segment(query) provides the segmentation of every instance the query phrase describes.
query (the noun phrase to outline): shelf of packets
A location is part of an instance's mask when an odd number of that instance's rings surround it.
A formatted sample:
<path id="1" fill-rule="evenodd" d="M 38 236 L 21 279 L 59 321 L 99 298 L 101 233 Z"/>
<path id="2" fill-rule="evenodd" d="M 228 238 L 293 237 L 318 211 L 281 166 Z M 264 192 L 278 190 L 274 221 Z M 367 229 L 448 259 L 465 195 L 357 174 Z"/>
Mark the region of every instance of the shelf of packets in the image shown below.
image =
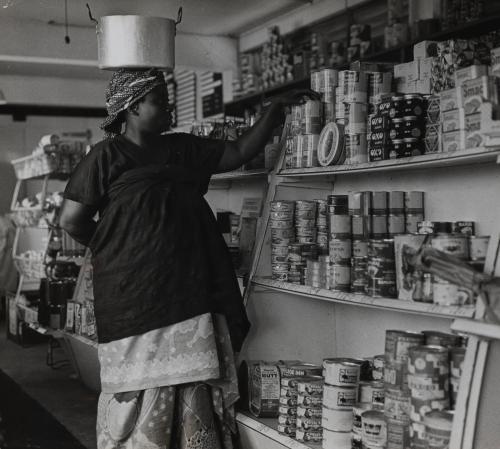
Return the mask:
<path id="1" fill-rule="evenodd" d="M 80 270 L 74 293 L 72 300 L 67 302 L 66 315 L 66 321 L 65 330 L 88 338 L 92 340 L 97 339 L 94 309 L 94 301 L 92 281 L 93 275 L 92 266 L 90 262 L 90 252 L 87 252 Z"/>
<path id="2" fill-rule="evenodd" d="M 42 137 L 31 155 L 13 160 L 11 162 L 15 171 L 17 179 L 21 180 L 40 177 L 50 175 L 64 177 L 68 176 L 74 169 L 86 153 L 87 141 L 63 139 L 58 135 L 54 134 L 50 134 Z"/>
<path id="3" fill-rule="evenodd" d="M 452 156 L 461 151 L 485 152 L 500 146 L 500 47 L 490 48 L 500 44 L 497 34 L 492 39 L 483 41 L 481 47 L 472 40 L 452 40 L 441 42 L 422 41 L 414 46 L 414 61 L 396 65 L 390 71 L 375 63 L 361 63 L 358 70 L 345 70 L 323 69 L 311 74 L 311 89 L 321 94 L 320 100 L 309 100 L 305 104 L 292 107 L 291 125 L 286 144 L 285 169 L 311 169 L 332 166 L 352 166 L 382 161 L 414 158 L 442 153 Z"/>
<path id="4" fill-rule="evenodd" d="M 46 192 L 44 188 L 41 192 L 21 198 L 14 198 L 11 210 L 10 216 L 13 222 L 19 227 L 39 227 L 48 228 L 54 221 L 63 201 L 63 196 L 62 192 Z"/>
<path id="5" fill-rule="evenodd" d="M 385 353 L 354 358 L 341 357 L 325 358 L 320 365 L 295 361 L 267 362 L 263 361 L 243 362 L 242 369 L 244 396 L 251 415 L 239 413 L 240 422 L 278 441 L 286 447 L 301 449 L 307 447 L 329 449 L 346 449 L 366 447 L 438 447 L 429 445 L 438 440 L 445 448 L 451 435 L 454 408 L 456 404 L 467 344 L 459 335 L 428 330 L 413 332 L 402 330 L 387 330 L 385 334 Z"/>
<path id="6" fill-rule="evenodd" d="M 470 290 L 415 268 L 413 260 L 424 245 L 445 253 L 464 263 L 471 272 L 483 272 L 490 238 L 479 234 L 480 223 L 465 219 L 455 222 L 433 221 L 425 216 L 425 193 L 420 191 L 367 191 L 359 192 L 353 191 L 346 195 L 331 195 L 313 200 L 271 201 L 269 229 L 271 244 L 267 251 L 268 259 L 260 262 L 264 267 L 269 265 L 271 278 L 257 277 L 252 280 L 254 284 L 295 294 L 363 306 L 378 307 L 409 312 L 448 317 L 473 317 L 476 298 Z"/>

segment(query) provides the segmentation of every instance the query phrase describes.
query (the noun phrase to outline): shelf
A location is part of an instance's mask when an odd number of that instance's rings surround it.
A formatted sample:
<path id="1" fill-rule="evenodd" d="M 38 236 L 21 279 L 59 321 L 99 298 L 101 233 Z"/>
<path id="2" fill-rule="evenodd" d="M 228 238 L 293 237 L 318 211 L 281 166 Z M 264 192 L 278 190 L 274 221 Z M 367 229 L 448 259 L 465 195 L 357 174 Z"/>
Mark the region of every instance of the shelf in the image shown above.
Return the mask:
<path id="1" fill-rule="evenodd" d="M 245 412 L 237 412 L 236 419 L 238 423 L 247 427 L 282 445 L 291 449 L 319 449 L 322 447 L 321 443 L 313 444 L 315 443 L 307 443 L 307 444 L 281 434 L 277 430 L 278 421 L 277 418 L 257 418 Z"/>
<path id="2" fill-rule="evenodd" d="M 336 165 L 324 167 L 303 168 L 291 169 L 284 169 L 279 172 L 279 176 L 286 177 L 315 177 L 326 176 L 379 171 L 404 170 L 420 169 L 456 166 L 477 163 L 494 162 L 500 154 L 500 147 L 494 147 L 488 148 L 482 147 L 465 150 L 461 150 L 453 152 L 428 154 L 406 158 L 388 160 L 349 165 Z"/>
<path id="3" fill-rule="evenodd" d="M 224 181 L 231 181 L 244 180 L 254 178 L 267 178 L 270 170 L 268 169 L 253 169 L 255 170 L 235 171 L 227 172 L 223 173 L 219 173 L 212 176 L 210 180 L 211 182 Z"/>
<path id="4" fill-rule="evenodd" d="M 64 336 L 66 336 L 70 338 L 72 338 L 86 345 L 97 349 L 98 347 L 98 342 L 87 337 L 82 335 L 77 334 L 72 332 L 64 331 Z"/>
<path id="5" fill-rule="evenodd" d="M 295 295 L 344 304 L 388 310 L 399 312 L 446 318 L 473 318 L 475 311 L 475 306 L 460 307 L 458 306 L 442 306 L 433 304 L 405 301 L 396 299 L 386 298 L 375 298 L 365 295 L 349 293 L 332 290 L 321 289 L 303 285 L 299 285 L 273 280 L 269 278 L 259 277 L 255 277 L 252 282 L 254 285 L 267 288 L 276 291 L 289 293 Z"/>

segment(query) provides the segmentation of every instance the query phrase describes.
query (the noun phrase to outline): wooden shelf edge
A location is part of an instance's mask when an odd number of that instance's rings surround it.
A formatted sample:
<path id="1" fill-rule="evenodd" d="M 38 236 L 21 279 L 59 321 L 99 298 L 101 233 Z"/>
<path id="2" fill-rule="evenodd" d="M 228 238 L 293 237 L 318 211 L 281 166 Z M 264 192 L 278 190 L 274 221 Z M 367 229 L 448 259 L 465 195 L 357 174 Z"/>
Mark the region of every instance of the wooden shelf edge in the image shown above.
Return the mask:
<path id="1" fill-rule="evenodd" d="M 251 281 L 255 285 L 300 296 L 310 297 L 314 299 L 329 301 L 349 305 L 389 310 L 397 312 L 424 315 L 450 319 L 459 318 L 472 318 L 475 313 L 475 307 L 443 306 L 432 304 L 413 302 L 389 298 L 376 298 L 364 295 L 324 289 L 278 281 L 262 277 L 256 277 Z"/>
<path id="2" fill-rule="evenodd" d="M 346 175 L 356 173 L 371 171 L 379 171 L 402 170 L 425 168 L 454 166 L 469 163 L 478 163 L 492 161 L 496 161 L 500 154 L 500 147 L 481 147 L 468 150 L 461 150 L 454 152 L 429 154 L 407 158 L 380 161 L 349 165 L 336 165 L 324 167 L 284 169 L 277 174 L 282 177 L 324 176 L 335 175 Z"/>
<path id="3" fill-rule="evenodd" d="M 317 444 L 306 444 L 281 434 L 277 430 L 277 418 L 257 418 L 251 415 L 247 412 L 237 412 L 236 419 L 239 424 L 243 425 L 268 438 L 273 440 L 282 445 L 291 449 L 316 449 L 321 448 L 321 443 Z"/>
<path id="4" fill-rule="evenodd" d="M 216 174 L 212 176 L 210 181 L 217 182 L 215 181 L 242 180 L 252 178 L 266 177 L 270 174 L 270 169 L 254 169 L 256 170 L 236 171 Z"/>

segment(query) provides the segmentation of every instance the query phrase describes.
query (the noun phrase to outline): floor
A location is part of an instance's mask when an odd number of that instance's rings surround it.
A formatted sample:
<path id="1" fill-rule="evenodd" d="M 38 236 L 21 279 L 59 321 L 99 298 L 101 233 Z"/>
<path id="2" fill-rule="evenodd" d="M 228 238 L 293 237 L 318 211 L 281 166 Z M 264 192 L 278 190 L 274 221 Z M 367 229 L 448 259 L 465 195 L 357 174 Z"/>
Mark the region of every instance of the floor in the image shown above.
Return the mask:
<path id="1" fill-rule="evenodd" d="M 44 342 L 23 347 L 6 338 L 5 323 L 0 323 L 0 370 L 19 385 L 26 394 L 37 402 L 65 428 L 87 449 L 96 449 L 95 425 L 96 407 L 98 394 L 84 387 L 76 377 L 70 366 L 61 362 L 66 356 L 61 349 L 54 350 L 54 360 L 56 369 L 49 367 L 46 362 L 48 344 Z M 6 400 L 3 396 L 0 401 Z"/>

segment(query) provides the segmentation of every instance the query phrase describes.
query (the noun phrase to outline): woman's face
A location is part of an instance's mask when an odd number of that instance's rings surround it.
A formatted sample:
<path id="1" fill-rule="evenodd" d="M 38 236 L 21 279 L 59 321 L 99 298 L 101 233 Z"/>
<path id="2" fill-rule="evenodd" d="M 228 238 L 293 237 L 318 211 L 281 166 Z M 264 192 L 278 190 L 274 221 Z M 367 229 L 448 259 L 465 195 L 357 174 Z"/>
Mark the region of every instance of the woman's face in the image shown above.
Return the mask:
<path id="1" fill-rule="evenodd" d="M 162 85 L 155 88 L 141 99 L 138 103 L 138 107 L 137 111 L 141 129 L 151 133 L 162 133 L 170 129 L 172 118 L 171 111 L 171 107 L 168 102 L 168 91 L 166 85 Z"/>

